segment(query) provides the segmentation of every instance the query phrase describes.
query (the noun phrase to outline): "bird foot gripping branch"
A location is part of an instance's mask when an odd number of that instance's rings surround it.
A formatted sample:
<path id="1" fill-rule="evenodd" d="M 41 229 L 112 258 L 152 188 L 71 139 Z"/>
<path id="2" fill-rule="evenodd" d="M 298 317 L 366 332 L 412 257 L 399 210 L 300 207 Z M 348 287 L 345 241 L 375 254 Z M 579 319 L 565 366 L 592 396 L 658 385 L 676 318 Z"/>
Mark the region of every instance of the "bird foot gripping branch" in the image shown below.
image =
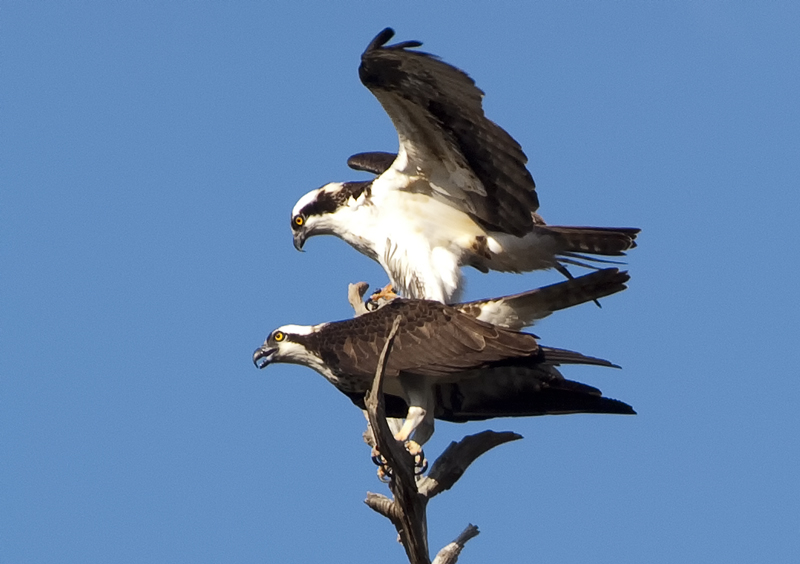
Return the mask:
<path id="1" fill-rule="evenodd" d="M 394 291 L 394 286 L 390 283 L 385 286 L 371 295 L 366 304 L 366 308 L 370 311 L 376 310 L 400 296 Z"/>
<path id="2" fill-rule="evenodd" d="M 421 476 L 428 470 L 428 461 L 421 446 L 413 440 L 409 440 L 404 443 L 405 448 L 414 458 L 414 472 L 415 476 Z M 372 461 L 378 466 L 377 475 L 382 482 L 387 483 L 391 480 L 393 475 L 392 470 L 387 461 L 380 453 L 377 447 L 373 447 L 371 455 Z"/>

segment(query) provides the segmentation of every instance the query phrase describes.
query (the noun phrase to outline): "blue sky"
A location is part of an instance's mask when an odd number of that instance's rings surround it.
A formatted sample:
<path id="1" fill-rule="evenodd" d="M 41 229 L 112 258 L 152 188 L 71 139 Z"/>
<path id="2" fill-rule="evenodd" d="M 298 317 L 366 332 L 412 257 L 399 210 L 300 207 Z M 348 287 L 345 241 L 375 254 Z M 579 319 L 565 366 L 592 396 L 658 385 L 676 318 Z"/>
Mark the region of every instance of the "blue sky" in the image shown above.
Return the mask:
<path id="1" fill-rule="evenodd" d="M 438 550 L 472 521 L 483 531 L 463 553 L 461 562 L 795 562 L 800 548 L 798 316 L 798 230 L 800 159 L 800 8 L 789 3 L 655 3 L 359 2 L 343 8 L 332 3 L 5 3 L 0 10 L 0 506 L 0 562 L 344 562 L 405 561 L 390 524 L 361 503 L 367 490 L 384 492 L 360 437 L 364 418 L 333 387 L 307 368 L 277 365 L 257 372 L 250 356 L 270 330 L 285 323 L 315 323 L 349 317 L 346 283 L 359 280 L 382 286 L 386 277 L 376 265 L 333 237 L 310 239 L 303 255 L 292 248 L 288 214 L 300 195 L 329 181 L 360 179 L 344 163 L 352 152 L 396 149 L 396 133 L 375 99 L 358 81 L 356 69 L 363 47 L 386 25 L 468 72 L 486 93 L 485 112 L 523 144 L 538 187 L 542 214 L 550 223 L 642 227 L 639 247 L 630 254 L 631 288 L 623 294 L 552 316 L 534 329 L 544 343 L 608 358 L 624 366 L 621 371 L 577 367 L 564 372 L 636 407 L 637 417 L 572 416 L 440 425 L 425 451 L 433 458 L 451 441 L 486 428 L 517 431 L 526 437 L 480 458 L 455 489 L 434 500 L 429 510 L 431 548 Z M 466 298 L 496 296 L 557 281 L 554 272 L 509 276 L 469 272 Z"/>

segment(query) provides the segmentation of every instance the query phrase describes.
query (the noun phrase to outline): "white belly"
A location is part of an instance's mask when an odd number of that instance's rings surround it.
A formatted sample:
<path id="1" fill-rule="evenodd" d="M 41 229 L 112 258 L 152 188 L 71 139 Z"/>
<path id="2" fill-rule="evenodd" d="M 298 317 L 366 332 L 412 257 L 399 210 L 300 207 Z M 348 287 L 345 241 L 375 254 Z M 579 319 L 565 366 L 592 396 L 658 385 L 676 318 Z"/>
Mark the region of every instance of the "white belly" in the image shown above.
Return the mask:
<path id="1" fill-rule="evenodd" d="M 374 232 L 378 235 L 377 260 L 382 264 L 400 293 L 408 297 L 448 302 L 455 298 L 461 283 L 460 267 L 467 253 L 477 237 L 486 234 L 468 215 L 426 195 L 391 191 L 375 202 L 375 209 L 381 211 L 376 216 L 373 225 Z"/>

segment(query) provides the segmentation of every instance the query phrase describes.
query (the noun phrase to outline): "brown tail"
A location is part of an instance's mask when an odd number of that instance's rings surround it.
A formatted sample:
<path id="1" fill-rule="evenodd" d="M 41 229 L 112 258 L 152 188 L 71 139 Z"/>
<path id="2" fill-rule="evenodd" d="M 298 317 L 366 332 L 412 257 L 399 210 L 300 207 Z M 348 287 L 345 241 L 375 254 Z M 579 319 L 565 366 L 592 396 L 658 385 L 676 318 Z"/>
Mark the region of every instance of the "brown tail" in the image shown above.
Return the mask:
<path id="1" fill-rule="evenodd" d="M 536 311 L 535 319 L 543 317 L 552 312 L 568 308 L 585 302 L 599 299 L 621 291 L 627 288 L 626 283 L 630 278 L 629 274 L 616 268 L 607 268 L 568 280 L 540 288 L 536 290 L 504 298 L 509 305 L 524 310 Z"/>
<path id="2" fill-rule="evenodd" d="M 604 262 L 600 259 L 582 256 L 583 253 L 606 256 L 624 256 L 626 251 L 636 247 L 635 239 L 641 230 L 637 228 L 617 228 L 575 227 L 539 225 L 535 228 L 552 237 L 556 242 L 557 254 L 567 257 Z"/>
<path id="3" fill-rule="evenodd" d="M 627 272 L 614 268 L 605 268 L 585 275 L 523 293 L 486 300 L 482 300 L 454 305 L 458 310 L 488 322 L 515 330 L 519 330 L 549 315 L 555 311 L 568 308 L 589 301 L 596 301 L 600 298 L 619 292 L 627 288 L 626 283 L 630 278 Z"/>

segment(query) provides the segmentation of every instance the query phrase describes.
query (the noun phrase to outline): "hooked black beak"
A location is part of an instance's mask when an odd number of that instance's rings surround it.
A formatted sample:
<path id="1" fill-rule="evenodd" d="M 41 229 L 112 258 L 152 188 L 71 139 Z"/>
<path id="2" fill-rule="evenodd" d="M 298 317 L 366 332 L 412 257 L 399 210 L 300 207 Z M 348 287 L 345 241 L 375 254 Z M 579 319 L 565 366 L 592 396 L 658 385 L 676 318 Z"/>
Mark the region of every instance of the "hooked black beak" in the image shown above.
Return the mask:
<path id="1" fill-rule="evenodd" d="M 253 363 L 258 369 L 262 369 L 266 367 L 271 361 L 273 356 L 277 351 L 268 347 L 266 343 L 254 351 L 253 358 Z"/>
<path id="2" fill-rule="evenodd" d="M 307 238 L 305 229 L 299 229 L 293 233 L 293 242 L 295 249 L 302 252 L 304 244 Z"/>

